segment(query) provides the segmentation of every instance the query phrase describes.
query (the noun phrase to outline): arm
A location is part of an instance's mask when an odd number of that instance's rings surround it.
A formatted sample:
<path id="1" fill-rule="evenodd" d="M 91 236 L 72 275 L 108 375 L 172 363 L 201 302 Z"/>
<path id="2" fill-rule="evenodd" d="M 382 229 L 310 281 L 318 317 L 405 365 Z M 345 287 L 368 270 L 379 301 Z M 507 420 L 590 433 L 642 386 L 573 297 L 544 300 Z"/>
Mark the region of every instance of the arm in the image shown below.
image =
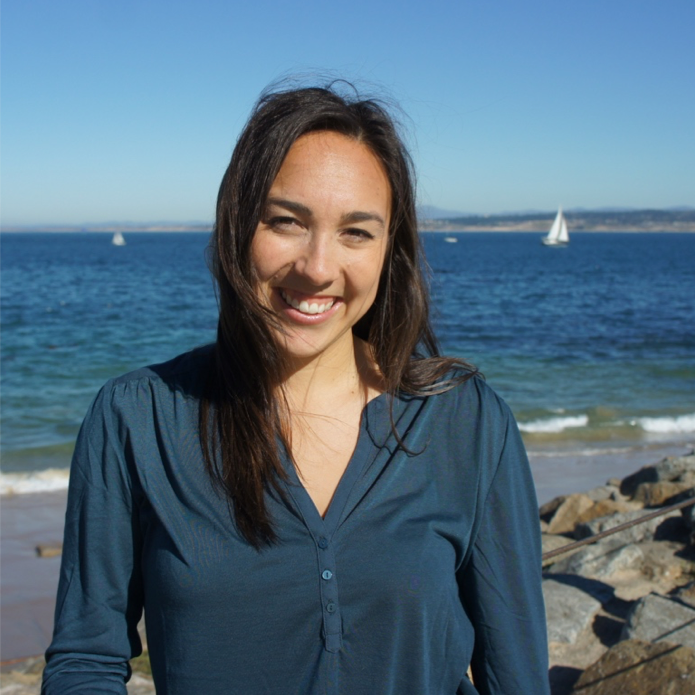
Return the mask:
<path id="1" fill-rule="evenodd" d="M 515 422 L 507 407 L 503 405 L 501 415 L 506 425 L 496 429 L 504 439 L 498 460 L 489 462 L 497 466 L 489 491 L 479 512 L 480 519 L 469 559 L 459 572 L 458 579 L 461 599 L 475 629 L 475 645 L 471 666 L 474 684 L 478 692 L 487 695 L 507 695 L 511 693 L 541 695 L 549 693 L 547 640 L 545 614 L 542 592 L 540 529 L 535 491 L 524 447 Z M 485 450 L 501 449 L 490 444 L 489 430 Z"/>
<path id="2" fill-rule="evenodd" d="M 47 650 L 42 695 L 126 693 L 125 683 L 130 676 L 129 659 L 142 651 L 136 625 L 142 612 L 142 590 L 140 578 L 140 537 L 131 488 L 131 479 L 126 462 L 127 431 L 117 414 L 113 390 L 106 386 L 100 393 L 91 407 L 80 430 L 72 462 L 61 569 L 56 607 L 53 641 Z"/>

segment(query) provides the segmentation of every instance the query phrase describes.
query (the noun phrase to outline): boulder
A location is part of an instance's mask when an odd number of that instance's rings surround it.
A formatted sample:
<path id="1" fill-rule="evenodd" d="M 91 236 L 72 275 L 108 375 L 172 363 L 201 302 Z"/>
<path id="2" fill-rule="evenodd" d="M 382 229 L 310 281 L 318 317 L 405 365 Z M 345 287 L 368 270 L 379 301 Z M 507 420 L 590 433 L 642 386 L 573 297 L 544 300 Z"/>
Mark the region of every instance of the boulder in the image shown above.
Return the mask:
<path id="1" fill-rule="evenodd" d="M 683 645 L 695 650 L 695 608 L 676 599 L 655 594 L 651 594 L 635 602 L 628 614 L 622 633 L 622 639 L 636 639 L 651 642 L 666 641 Z"/>
<path id="2" fill-rule="evenodd" d="M 595 663 L 586 669 L 575 684 L 573 692 L 582 695 L 692 695 L 695 691 L 695 650 L 686 647 L 664 642 L 653 644 L 637 640 L 628 640 L 619 643 L 611 648 Z"/>
<path id="3" fill-rule="evenodd" d="M 601 603 L 593 597 L 576 587 L 551 579 L 544 579 L 542 587 L 546 610 L 546 616 L 549 642 L 559 642 L 569 644 L 574 644 L 582 634 L 592 623 L 595 616 L 601 608 Z"/>
<path id="4" fill-rule="evenodd" d="M 640 509 L 597 518 L 587 522 L 578 523 L 574 530 L 574 537 L 578 540 L 592 536 L 620 525 L 646 516 L 649 512 Z M 674 511 L 649 521 L 644 522 L 623 530 L 610 537 L 620 539 L 623 544 L 630 543 L 635 543 L 646 540 L 653 540 L 660 527 L 671 518 L 683 518 L 679 511 Z"/>
<path id="5" fill-rule="evenodd" d="M 555 574 L 576 574 L 580 576 L 607 581 L 614 573 L 630 569 L 641 569 L 644 559 L 643 554 L 638 545 L 632 544 L 624 545 L 619 539 L 607 538 L 580 549 L 575 553 L 556 562 L 548 568 L 548 572 Z"/>
<path id="6" fill-rule="evenodd" d="M 695 569 L 695 563 L 682 556 L 682 544 L 670 541 L 648 541 L 638 544 L 644 556 L 643 575 L 650 580 L 662 586 L 658 593 L 666 593 L 681 584 L 684 576 L 691 575 Z"/>
<path id="7" fill-rule="evenodd" d="M 672 597 L 695 608 L 695 581 L 679 587 L 672 595 Z"/>
<path id="8" fill-rule="evenodd" d="M 608 483 L 607 484 L 593 488 L 585 492 L 588 497 L 595 502 L 599 502 L 608 499 L 616 499 L 616 494 L 619 495 L 619 485 L 612 485 Z"/>
<path id="9" fill-rule="evenodd" d="M 693 489 L 693 484 L 690 482 L 682 482 L 660 481 L 658 482 L 648 482 L 642 483 L 637 487 L 633 496 L 633 500 L 641 503 L 646 507 L 654 507 L 663 506 L 671 503 L 674 498 L 680 494 Z"/>
<path id="10" fill-rule="evenodd" d="M 565 536 L 555 535 L 553 534 L 543 533 L 541 534 L 542 552 L 544 554 L 565 546 L 573 542 L 573 541 Z M 565 553 L 543 561 L 542 565 L 545 567 L 553 564 L 579 550 L 579 549 Z"/>
<path id="11" fill-rule="evenodd" d="M 691 453 L 685 456 L 675 457 L 666 457 L 656 465 L 646 466 L 623 479 L 620 486 L 620 492 L 624 495 L 631 497 L 641 483 L 652 483 L 662 481 L 686 481 L 695 475 L 695 455 Z"/>
<path id="12" fill-rule="evenodd" d="M 568 495 L 557 508 L 549 522 L 548 532 L 554 534 L 560 534 L 569 533 L 573 531 L 581 514 L 592 507 L 594 503 L 587 495 L 580 493 Z"/>
<path id="13" fill-rule="evenodd" d="M 666 457 L 656 465 L 657 474 L 659 480 L 679 481 L 683 481 L 695 475 L 695 453 L 692 452 L 686 456 Z"/>
<path id="14" fill-rule="evenodd" d="M 584 523 L 594 519 L 635 510 L 640 508 L 631 502 L 614 500 L 607 498 L 606 499 L 595 502 L 594 505 L 578 516 L 577 523 Z"/>
<path id="15" fill-rule="evenodd" d="M 547 502 L 540 506 L 539 511 L 540 519 L 548 523 L 557 509 L 563 503 L 567 496 L 565 495 L 560 495 Z"/>

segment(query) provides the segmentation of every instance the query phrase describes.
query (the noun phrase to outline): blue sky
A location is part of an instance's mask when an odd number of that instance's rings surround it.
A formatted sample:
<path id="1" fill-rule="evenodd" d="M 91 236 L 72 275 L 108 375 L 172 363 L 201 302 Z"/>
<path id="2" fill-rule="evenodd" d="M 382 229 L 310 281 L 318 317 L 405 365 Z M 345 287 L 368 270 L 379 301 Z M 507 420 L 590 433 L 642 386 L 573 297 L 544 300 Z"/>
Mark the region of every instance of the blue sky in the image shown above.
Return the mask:
<path id="1" fill-rule="evenodd" d="M 429 0 L 272 1 L 268 0 L 2 0 L 2 223 L 6 225 L 212 220 L 216 191 L 238 134 L 258 93 L 270 82 L 287 73 L 331 71 L 357 82 L 361 88 L 393 97 L 407 114 L 408 137 L 418 170 L 420 202 L 463 212 L 488 213 L 534 209 L 617 206 L 657 208 L 695 204 L 695 8 L 694 0 Z"/>

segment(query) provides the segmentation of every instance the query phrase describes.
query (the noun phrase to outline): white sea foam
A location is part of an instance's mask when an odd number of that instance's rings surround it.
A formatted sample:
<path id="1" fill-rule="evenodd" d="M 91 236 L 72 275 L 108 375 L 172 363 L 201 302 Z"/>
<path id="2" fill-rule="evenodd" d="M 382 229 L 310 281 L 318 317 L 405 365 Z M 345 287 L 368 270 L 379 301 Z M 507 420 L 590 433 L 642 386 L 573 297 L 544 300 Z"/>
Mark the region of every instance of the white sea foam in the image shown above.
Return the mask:
<path id="1" fill-rule="evenodd" d="M 676 434 L 695 433 L 695 414 L 689 414 L 673 417 L 641 417 L 633 420 L 629 423 L 640 427 L 646 432 L 660 434 Z"/>
<path id="2" fill-rule="evenodd" d="M 574 458 L 585 457 L 591 457 L 613 455 L 611 456 L 622 455 L 624 456 L 632 454 L 636 449 L 631 446 L 623 446 L 621 447 L 593 447 L 582 449 L 578 449 L 572 448 L 568 449 L 546 450 L 538 450 L 529 447 L 528 451 L 529 455 L 536 459 L 547 458 L 556 459 L 570 456 Z"/>
<path id="3" fill-rule="evenodd" d="M 551 417 L 553 418 L 535 420 L 524 423 L 519 423 L 519 429 L 524 432 L 531 433 L 558 433 L 570 428 L 574 428 L 585 427 L 588 423 L 588 415 L 578 415 L 575 416 Z"/>
<path id="4" fill-rule="evenodd" d="M 40 471 L 35 471 L 27 473 L 0 473 L 0 495 L 24 494 L 57 491 L 68 488 L 69 469 L 57 469 L 53 468 Z"/>

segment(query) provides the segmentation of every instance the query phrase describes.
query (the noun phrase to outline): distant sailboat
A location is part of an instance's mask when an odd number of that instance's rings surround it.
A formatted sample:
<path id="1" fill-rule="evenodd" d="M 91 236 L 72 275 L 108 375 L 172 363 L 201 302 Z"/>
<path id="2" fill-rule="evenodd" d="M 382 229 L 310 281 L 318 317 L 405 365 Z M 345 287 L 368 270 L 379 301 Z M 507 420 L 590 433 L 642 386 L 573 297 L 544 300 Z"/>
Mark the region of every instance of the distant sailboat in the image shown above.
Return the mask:
<path id="1" fill-rule="evenodd" d="M 112 238 L 112 244 L 116 246 L 125 246 L 126 242 L 121 232 L 115 232 Z"/>
<path id="2" fill-rule="evenodd" d="M 568 230 L 566 221 L 562 212 L 561 206 L 547 236 L 542 239 L 542 243 L 549 246 L 566 246 L 569 242 Z"/>
<path id="3" fill-rule="evenodd" d="M 445 242 L 452 243 L 457 243 L 458 239 L 456 237 L 450 236 L 446 236 L 444 239 Z"/>

